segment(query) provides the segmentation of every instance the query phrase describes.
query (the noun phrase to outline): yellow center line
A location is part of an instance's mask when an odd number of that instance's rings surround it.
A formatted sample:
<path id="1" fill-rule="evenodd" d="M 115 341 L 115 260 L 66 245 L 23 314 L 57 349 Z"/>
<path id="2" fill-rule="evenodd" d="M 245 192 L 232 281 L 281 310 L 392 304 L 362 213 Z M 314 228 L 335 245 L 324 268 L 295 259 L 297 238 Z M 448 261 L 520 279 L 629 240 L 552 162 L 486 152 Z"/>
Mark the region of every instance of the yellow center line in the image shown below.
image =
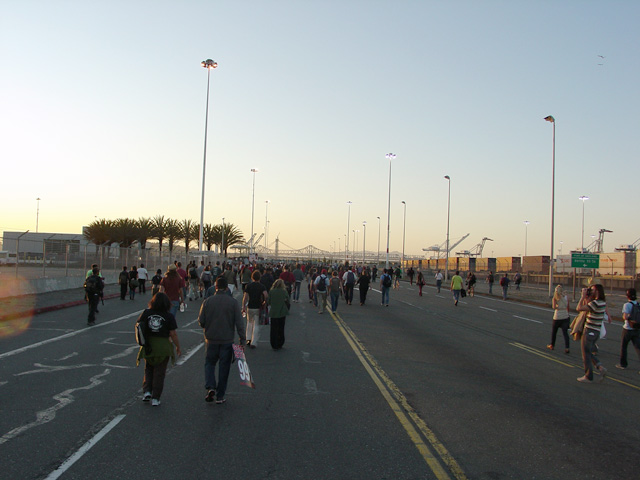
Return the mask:
<path id="1" fill-rule="evenodd" d="M 365 368 L 405 430 L 425 461 L 439 480 L 448 480 L 452 478 L 443 468 L 439 461 L 432 453 L 422 438 L 426 438 L 430 446 L 435 450 L 457 480 L 466 480 L 467 478 L 460 466 L 417 413 L 409 404 L 406 398 L 367 351 L 353 332 L 336 313 L 329 312 L 340 330 L 354 352 Z M 422 435 L 415 429 L 414 424 L 420 431 Z"/>

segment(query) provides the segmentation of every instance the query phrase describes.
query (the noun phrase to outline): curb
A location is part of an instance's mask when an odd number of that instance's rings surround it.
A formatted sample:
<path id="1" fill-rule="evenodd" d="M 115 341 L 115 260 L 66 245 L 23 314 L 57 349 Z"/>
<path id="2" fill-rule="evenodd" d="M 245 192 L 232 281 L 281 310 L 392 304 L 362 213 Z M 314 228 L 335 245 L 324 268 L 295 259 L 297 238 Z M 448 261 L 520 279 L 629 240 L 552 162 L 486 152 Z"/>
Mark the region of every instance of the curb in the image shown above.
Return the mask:
<path id="1" fill-rule="evenodd" d="M 60 310 L 62 309 L 86 304 L 86 300 L 76 300 L 78 301 L 69 302 L 50 306 L 35 308 L 18 312 L 15 312 L 0 316 L 0 322 L 35 315 L 48 312 Z M 121 295 L 119 294 L 112 294 L 102 297 L 105 300 L 117 298 Z"/>

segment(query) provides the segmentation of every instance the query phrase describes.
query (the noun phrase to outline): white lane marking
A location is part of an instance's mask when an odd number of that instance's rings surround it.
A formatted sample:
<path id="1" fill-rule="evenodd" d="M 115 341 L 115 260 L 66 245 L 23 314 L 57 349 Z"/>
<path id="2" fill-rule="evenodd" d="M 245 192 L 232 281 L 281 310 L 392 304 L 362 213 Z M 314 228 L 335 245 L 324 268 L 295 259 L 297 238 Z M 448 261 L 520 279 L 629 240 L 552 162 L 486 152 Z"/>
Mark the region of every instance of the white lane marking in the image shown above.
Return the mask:
<path id="1" fill-rule="evenodd" d="M 85 333 L 93 329 L 100 328 L 140 314 L 142 310 L 124 316 L 102 323 L 100 323 L 92 327 L 84 328 L 56 337 L 51 338 L 46 340 L 22 347 L 18 349 L 10 351 L 0 354 L 0 359 L 11 356 L 51 343 L 78 335 L 78 334 Z"/>
<path id="2" fill-rule="evenodd" d="M 312 379 L 306 378 L 304 381 L 304 386 L 307 391 L 307 394 L 317 394 L 318 392 L 316 382 Z"/>
<path id="3" fill-rule="evenodd" d="M 56 360 L 57 361 L 63 361 L 78 355 L 78 352 L 74 352 L 70 354 L 61 358 Z"/>
<path id="4" fill-rule="evenodd" d="M 309 360 L 310 354 L 311 353 L 307 352 L 302 351 L 303 361 L 306 363 L 320 364 L 322 362 L 318 361 L 313 361 Z"/>
<path id="5" fill-rule="evenodd" d="M 39 367 L 38 369 L 21 372 L 13 375 L 16 376 L 21 376 L 34 374 L 39 373 L 49 373 L 68 370 L 72 370 L 90 367 L 95 367 L 98 365 L 92 364 L 80 364 L 68 366 L 52 366 L 46 365 L 39 363 L 35 363 L 34 366 Z"/>
<path id="6" fill-rule="evenodd" d="M 187 353 L 186 355 L 182 355 L 176 362 L 176 366 L 183 365 L 187 361 L 199 350 L 205 345 L 204 342 L 202 342 L 194 348 Z"/>
<path id="7" fill-rule="evenodd" d="M 54 480 L 60 477 L 64 473 L 78 460 L 86 453 L 122 420 L 123 420 L 126 415 L 122 414 L 117 416 L 90 440 L 82 446 L 79 450 L 66 460 L 54 471 L 46 477 L 46 480 Z"/>
<path id="8" fill-rule="evenodd" d="M 524 317 L 522 317 L 515 315 L 512 316 L 519 319 L 521 319 L 532 322 L 542 324 L 543 322 L 536 320 L 531 319 Z"/>
<path id="9" fill-rule="evenodd" d="M 55 419 L 57 411 L 69 405 L 75 401 L 74 392 L 78 390 L 89 390 L 99 385 L 105 381 L 100 378 L 110 374 L 111 369 L 107 369 L 102 373 L 94 376 L 90 378 L 90 384 L 85 386 L 69 389 L 53 396 L 53 399 L 59 402 L 47 409 L 36 412 L 36 420 L 30 423 L 17 427 L 0 437 L 0 445 L 10 440 L 24 432 L 30 429 L 52 421 Z"/>
<path id="10" fill-rule="evenodd" d="M 487 310 L 493 312 L 497 312 L 497 310 L 486 307 L 480 306 L 478 307 L 481 309 Z"/>

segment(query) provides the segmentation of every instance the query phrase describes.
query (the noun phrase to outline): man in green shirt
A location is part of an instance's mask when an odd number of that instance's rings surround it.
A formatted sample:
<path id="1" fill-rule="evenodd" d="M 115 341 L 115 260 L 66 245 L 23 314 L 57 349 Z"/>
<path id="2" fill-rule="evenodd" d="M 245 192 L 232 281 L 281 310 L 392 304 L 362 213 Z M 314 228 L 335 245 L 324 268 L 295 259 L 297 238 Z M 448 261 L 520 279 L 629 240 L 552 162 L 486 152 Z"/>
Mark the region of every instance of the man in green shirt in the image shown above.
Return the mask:
<path id="1" fill-rule="evenodd" d="M 457 306 L 459 299 L 463 283 L 462 277 L 460 277 L 458 270 L 455 274 L 451 280 L 451 290 L 453 294 L 454 300 L 455 300 L 454 305 Z"/>

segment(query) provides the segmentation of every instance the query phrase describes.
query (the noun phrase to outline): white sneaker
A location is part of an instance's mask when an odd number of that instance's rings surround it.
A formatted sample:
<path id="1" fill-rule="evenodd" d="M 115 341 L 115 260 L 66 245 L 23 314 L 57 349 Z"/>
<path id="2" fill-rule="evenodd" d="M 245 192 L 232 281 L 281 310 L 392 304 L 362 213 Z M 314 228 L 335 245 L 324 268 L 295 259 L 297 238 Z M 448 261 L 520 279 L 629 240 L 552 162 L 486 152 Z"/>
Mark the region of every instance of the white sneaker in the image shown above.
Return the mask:
<path id="1" fill-rule="evenodd" d="M 144 392 L 142 399 L 143 402 L 149 402 L 151 400 L 151 396 L 152 396 L 151 392 Z"/>
<path id="2" fill-rule="evenodd" d="M 160 404 L 160 400 L 158 399 L 152 399 L 151 404 L 153 406 L 159 406 Z"/>

